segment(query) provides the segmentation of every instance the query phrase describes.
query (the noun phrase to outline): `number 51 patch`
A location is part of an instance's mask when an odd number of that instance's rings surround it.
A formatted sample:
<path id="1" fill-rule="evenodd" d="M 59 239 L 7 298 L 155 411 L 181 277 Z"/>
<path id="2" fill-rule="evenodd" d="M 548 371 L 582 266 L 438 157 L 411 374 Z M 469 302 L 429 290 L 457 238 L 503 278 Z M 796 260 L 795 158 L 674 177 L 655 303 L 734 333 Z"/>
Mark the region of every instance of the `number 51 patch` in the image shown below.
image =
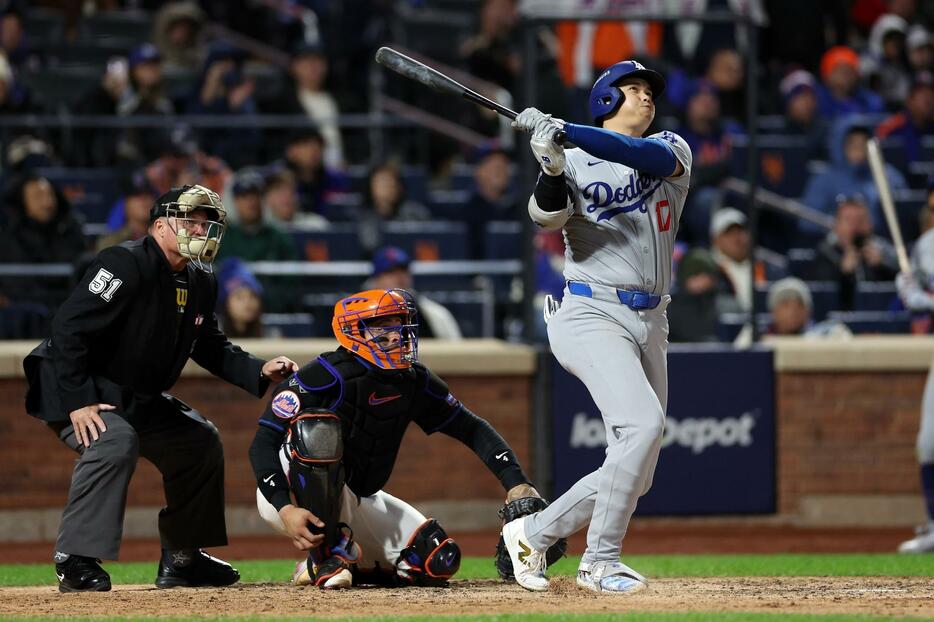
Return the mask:
<path id="1" fill-rule="evenodd" d="M 94 277 L 90 282 L 88 286 L 89 291 L 94 294 L 98 294 L 105 302 L 110 302 L 114 294 L 124 282 L 120 279 L 114 279 L 112 273 L 102 268 L 100 268 Z"/>

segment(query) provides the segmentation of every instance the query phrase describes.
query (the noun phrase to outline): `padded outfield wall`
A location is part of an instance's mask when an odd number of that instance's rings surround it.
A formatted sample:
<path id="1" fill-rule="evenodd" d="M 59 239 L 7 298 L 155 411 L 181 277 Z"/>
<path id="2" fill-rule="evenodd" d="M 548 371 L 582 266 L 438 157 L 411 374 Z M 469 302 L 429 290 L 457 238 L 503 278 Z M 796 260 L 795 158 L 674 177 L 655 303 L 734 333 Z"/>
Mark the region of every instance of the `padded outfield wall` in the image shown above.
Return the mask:
<path id="1" fill-rule="evenodd" d="M 756 518 L 790 524 L 832 526 L 874 525 L 902 526 L 923 520 L 914 448 L 923 387 L 934 352 L 934 337 L 866 337 L 838 342 L 779 340 L 767 342 L 774 390 L 772 415 L 749 404 L 770 390 L 762 379 L 762 353 L 747 367 L 749 353 L 736 353 L 740 364 L 730 363 L 730 351 L 704 349 L 715 358 L 676 348 L 672 353 L 672 420 L 656 486 L 646 499 L 647 514 L 737 514 L 728 506 L 681 507 L 703 498 L 704 486 L 725 488 L 746 503 L 754 496 Z M 488 340 L 451 343 L 423 341 L 421 358 L 448 380 L 454 394 L 498 428 L 539 482 L 548 483 L 547 471 L 559 460 L 561 438 L 554 430 L 565 429 L 566 443 L 594 452 L 588 459 L 598 461 L 602 451 L 596 414 L 587 412 L 585 391 L 581 408 L 573 403 L 557 413 L 553 391 L 561 385 L 554 369 L 546 368 L 550 355 L 538 357 L 531 347 Z M 0 462 L 0 541 L 54 540 L 75 457 L 40 423 L 23 412 L 24 383 L 21 362 L 33 343 L 0 343 L 0 430 L 3 440 Z M 501 487 L 467 448 L 439 433 L 429 438 L 412 425 L 387 489 L 458 531 L 493 528 L 502 496 Z M 254 487 L 247 451 L 263 403 L 189 365 L 174 392 L 218 425 L 225 445 L 228 526 L 232 535 L 270 533 L 254 511 Z M 125 537 L 154 537 L 157 509 L 163 502 L 160 475 L 142 459 L 130 488 Z M 332 347 L 331 341 L 243 341 L 244 348 L 260 356 L 288 355 L 301 363 Z M 755 367 L 759 380 L 744 375 Z M 761 502 L 772 494 L 772 505 Z M 765 415 L 774 419 L 763 426 Z"/>

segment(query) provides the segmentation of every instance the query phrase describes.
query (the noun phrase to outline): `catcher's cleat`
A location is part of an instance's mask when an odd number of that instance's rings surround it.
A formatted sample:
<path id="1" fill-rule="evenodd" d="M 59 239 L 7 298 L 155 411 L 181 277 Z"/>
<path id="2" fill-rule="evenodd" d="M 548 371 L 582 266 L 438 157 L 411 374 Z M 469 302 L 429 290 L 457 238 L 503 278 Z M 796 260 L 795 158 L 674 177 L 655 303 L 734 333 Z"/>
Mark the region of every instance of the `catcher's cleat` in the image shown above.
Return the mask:
<path id="1" fill-rule="evenodd" d="M 297 586 L 314 585 L 323 589 L 338 589 L 351 587 L 353 583 L 353 572 L 354 566 L 360 559 L 362 555 L 362 549 L 353 539 L 353 533 L 349 526 L 343 523 L 339 523 L 338 527 L 341 533 L 340 540 L 337 545 L 329 548 L 322 547 L 312 550 L 306 559 L 298 563 L 292 577 L 292 583 Z"/>
<path id="2" fill-rule="evenodd" d="M 99 559 L 75 555 L 70 555 L 63 561 L 55 564 L 56 575 L 59 580 L 59 592 L 76 592 L 111 591 L 111 580 L 109 574 L 101 568 Z"/>
<path id="3" fill-rule="evenodd" d="M 353 583 L 353 574 L 348 566 L 339 568 L 337 572 L 329 572 L 326 566 L 330 560 L 326 561 L 320 566 L 315 566 L 313 562 L 311 563 L 312 571 L 309 571 L 309 560 L 305 559 L 297 563 L 291 581 L 293 585 L 300 587 L 311 585 L 316 585 L 324 589 L 339 589 L 351 587 Z M 319 578 L 320 584 L 316 583 L 312 576 L 315 572 L 316 568 L 322 574 Z"/>
<path id="4" fill-rule="evenodd" d="M 239 572 L 226 562 L 208 555 L 199 549 L 173 552 L 164 549 L 160 561 L 157 578 L 154 585 L 159 588 L 190 587 L 222 587 L 236 583 L 240 578 Z"/>
<path id="5" fill-rule="evenodd" d="M 577 575 L 577 585 L 595 592 L 616 594 L 631 593 L 647 588 L 647 582 L 645 577 L 621 562 L 598 562 L 593 564 L 581 563 Z"/>
<path id="6" fill-rule="evenodd" d="M 900 544 L 897 552 L 907 554 L 926 553 L 930 553 L 934 552 L 934 520 L 926 525 L 917 528 L 915 537 Z"/>
<path id="7" fill-rule="evenodd" d="M 545 554 L 531 547 L 527 541 L 524 532 L 525 517 L 521 517 L 504 525 L 502 534 L 506 548 L 509 553 L 513 566 L 513 570 L 516 582 L 524 588 L 533 591 L 547 591 L 550 582 L 544 575 L 546 564 Z"/>

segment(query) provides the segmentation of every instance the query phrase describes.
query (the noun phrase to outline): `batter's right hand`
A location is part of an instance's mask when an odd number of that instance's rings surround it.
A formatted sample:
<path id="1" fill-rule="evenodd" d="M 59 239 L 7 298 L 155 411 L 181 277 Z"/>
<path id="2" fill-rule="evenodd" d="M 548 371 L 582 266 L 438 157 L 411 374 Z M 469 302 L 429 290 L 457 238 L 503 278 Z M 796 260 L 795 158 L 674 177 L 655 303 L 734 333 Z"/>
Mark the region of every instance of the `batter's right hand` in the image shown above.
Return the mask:
<path id="1" fill-rule="evenodd" d="M 279 514 L 287 533 L 291 537 L 296 548 L 306 551 L 319 546 L 324 542 L 324 533 L 314 534 L 308 528 L 309 523 L 323 529 L 325 524 L 308 510 L 289 504 L 279 510 Z"/>
<path id="2" fill-rule="evenodd" d="M 69 415 L 78 442 L 86 447 L 90 446 L 91 439 L 98 440 L 101 434 L 106 431 L 106 426 L 99 414 L 100 411 L 111 410 L 115 410 L 115 406 L 108 404 L 101 403 L 87 406 L 71 412 Z"/>

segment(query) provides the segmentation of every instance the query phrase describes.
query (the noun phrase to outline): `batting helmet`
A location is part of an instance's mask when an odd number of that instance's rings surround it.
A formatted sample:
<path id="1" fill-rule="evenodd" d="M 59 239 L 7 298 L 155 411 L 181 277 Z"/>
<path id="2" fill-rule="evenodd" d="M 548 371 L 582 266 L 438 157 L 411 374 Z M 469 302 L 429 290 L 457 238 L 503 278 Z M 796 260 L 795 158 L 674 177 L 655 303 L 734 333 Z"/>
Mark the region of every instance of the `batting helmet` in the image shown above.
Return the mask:
<path id="1" fill-rule="evenodd" d="M 637 77 L 646 80 L 651 87 L 653 99 L 657 98 L 664 92 L 666 84 L 664 77 L 656 71 L 646 68 L 637 61 L 627 60 L 615 64 L 603 72 L 595 82 L 592 88 L 589 99 L 590 112 L 595 124 L 601 126 L 604 118 L 614 113 L 622 103 L 624 98 L 622 93 L 616 86 L 620 80 L 626 77 Z"/>
<path id="2" fill-rule="evenodd" d="M 364 291 L 339 300 L 335 305 L 332 330 L 339 343 L 350 351 L 383 369 L 395 369 L 408 368 L 417 360 L 418 326 L 414 297 L 404 290 L 396 289 L 378 289 Z M 387 317 L 398 317 L 398 324 L 390 326 L 372 326 L 374 320 Z M 398 339 L 394 342 L 392 333 L 398 334 Z"/>

